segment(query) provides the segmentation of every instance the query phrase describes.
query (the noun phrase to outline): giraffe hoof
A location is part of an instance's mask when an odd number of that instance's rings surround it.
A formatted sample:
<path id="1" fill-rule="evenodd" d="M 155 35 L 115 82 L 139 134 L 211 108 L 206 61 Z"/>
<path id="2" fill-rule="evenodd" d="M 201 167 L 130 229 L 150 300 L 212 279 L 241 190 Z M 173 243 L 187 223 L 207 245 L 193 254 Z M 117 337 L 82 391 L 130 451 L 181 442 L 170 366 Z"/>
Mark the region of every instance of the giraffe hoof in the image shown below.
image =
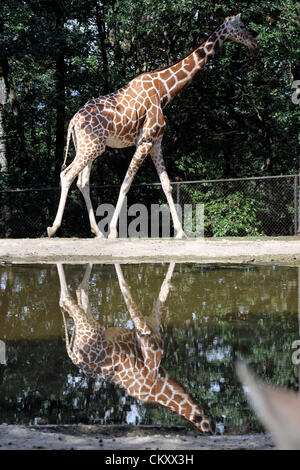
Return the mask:
<path id="1" fill-rule="evenodd" d="M 104 239 L 105 238 L 103 234 L 102 233 L 101 231 L 100 233 L 96 233 L 95 236 L 95 238 L 102 239 Z"/>
<path id="2" fill-rule="evenodd" d="M 176 237 L 174 237 L 178 239 L 187 238 L 187 236 L 183 230 L 182 229 L 180 230 L 176 233 Z"/>
<path id="3" fill-rule="evenodd" d="M 95 238 L 100 238 L 98 239 L 102 238 L 105 238 L 102 232 L 99 230 L 95 231 L 97 230 L 92 230 L 92 232 L 95 236 Z"/>
<path id="4" fill-rule="evenodd" d="M 54 233 L 55 235 L 56 229 L 52 227 L 48 227 L 47 230 L 48 237 L 53 237 Z"/>
<path id="5" fill-rule="evenodd" d="M 117 231 L 114 230 L 110 232 L 108 236 L 109 239 L 115 239 L 119 236 L 118 235 Z"/>

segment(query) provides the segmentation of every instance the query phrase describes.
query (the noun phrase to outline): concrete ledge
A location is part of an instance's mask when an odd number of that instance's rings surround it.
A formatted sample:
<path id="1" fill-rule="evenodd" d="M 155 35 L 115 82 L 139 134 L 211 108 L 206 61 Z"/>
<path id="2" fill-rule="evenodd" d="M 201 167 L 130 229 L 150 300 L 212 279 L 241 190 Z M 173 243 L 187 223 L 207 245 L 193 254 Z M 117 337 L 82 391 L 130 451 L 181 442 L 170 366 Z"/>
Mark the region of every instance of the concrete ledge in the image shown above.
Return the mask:
<path id="1" fill-rule="evenodd" d="M 300 266 L 300 239 L 295 237 L 275 238 L 235 238 L 205 239 L 187 239 L 183 240 L 171 239 L 118 239 L 114 240 L 104 239 L 53 238 L 25 239 L 0 239 L 0 263 L 53 263 L 57 262 L 70 263 L 123 263 L 164 262 L 172 261 L 181 262 L 216 263 L 279 263 Z"/>

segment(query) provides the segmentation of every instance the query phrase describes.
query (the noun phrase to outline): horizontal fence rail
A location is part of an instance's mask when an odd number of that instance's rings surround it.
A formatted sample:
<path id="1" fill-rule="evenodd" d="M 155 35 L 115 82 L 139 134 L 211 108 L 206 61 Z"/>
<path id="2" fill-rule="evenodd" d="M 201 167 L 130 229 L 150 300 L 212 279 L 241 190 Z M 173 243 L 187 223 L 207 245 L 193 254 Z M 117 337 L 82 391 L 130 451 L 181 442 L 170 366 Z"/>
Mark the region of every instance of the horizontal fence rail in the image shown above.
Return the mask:
<path id="1" fill-rule="evenodd" d="M 280 175 L 276 176 L 237 178 L 172 182 L 174 202 L 181 206 L 203 204 L 204 208 L 204 237 L 231 236 L 287 236 L 299 233 L 300 220 L 299 175 Z M 57 210 L 60 194 L 60 187 L 42 188 L 10 189 L 0 190 L 0 238 L 35 238 L 47 235 L 46 230 L 47 226 L 51 226 Z M 65 210 L 62 227 L 57 231 L 57 236 L 65 237 L 74 236 L 87 237 L 91 236 L 85 203 L 75 184 L 70 191 Z M 148 208 L 153 204 L 166 205 L 166 199 L 160 183 L 143 184 L 133 184 L 127 196 L 127 206 L 136 203 L 144 204 Z M 95 211 L 100 204 L 108 203 L 116 206 L 120 185 L 91 185 L 91 197 Z"/>

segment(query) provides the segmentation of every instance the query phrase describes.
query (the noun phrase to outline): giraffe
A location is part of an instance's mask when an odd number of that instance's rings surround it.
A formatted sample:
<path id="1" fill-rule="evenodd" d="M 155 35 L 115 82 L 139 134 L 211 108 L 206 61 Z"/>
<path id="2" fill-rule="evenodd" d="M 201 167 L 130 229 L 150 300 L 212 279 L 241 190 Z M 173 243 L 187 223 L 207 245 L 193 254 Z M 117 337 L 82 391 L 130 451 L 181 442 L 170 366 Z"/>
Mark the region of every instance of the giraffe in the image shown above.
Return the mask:
<path id="1" fill-rule="evenodd" d="M 236 364 L 236 372 L 246 391 L 248 400 L 265 428 L 270 432 L 277 448 L 283 450 L 300 450 L 300 395 L 289 390 L 272 387 L 258 379 L 255 376 L 249 368 L 243 361 L 239 360 Z"/>
<path id="2" fill-rule="evenodd" d="M 48 237 L 53 236 L 61 224 L 68 191 L 74 179 L 78 177 L 77 184 L 84 198 L 89 216 L 91 231 L 96 237 L 104 238 L 104 236 L 97 225 L 90 197 L 89 181 L 93 161 L 104 152 L 106 146 L 114 148 L 123 148 L 135 145 L 136 149 L 121 186 L 115 210 L 109 226 L 109 238 L 117 238 L 117 223 L 122 206 L 134 178 L 145 157 L 150 154 L 158 175 L 169 206 L 177 239 L 185 236 L 172 196 L 172 189 L 166 169 L 162 152 L 162 141 L 166 125 L 163 112 L 165 107 L 199 72 L 227 38 L 234 41 L 245 45 L 251 50 L 257 48 L 257 42 L 245 28 L 240 14 L 226 18 L 223 22 L 210 37 L 188 55 L 172 65 L 147 73 L 143 73 L 135 78 L 122 88 L 105 96 L 91 99 L 74 115 L 69 124 L 67 136 L 65 159 L 60 176 L 61 184 L 61 195 L 57 213 L 52 226 L 47 228 Z M 66 164 L 71 134 L 77 155 L 67 168 Z"/>
<path id="3" fill-rule="evenodd" d="M 88 297 L 88 281 L 92 268 L 92 264 L 88 265 L 82 282 L 76 291 L 77 303 L 69 294 L 62 264 L 57 262 L 57 266 L 61 287 L 60 304 L 64 323 L 67 352 L 70 358 L 85 374 L 110 381 L 123 389 L 132 397 L 143 402 L 151 403 L 165 407 L 180 415 L 191 423 L 203 434 L 214 434 L 216 428 L 210 417 L 206 416 L 203 410 L 175 379 L 160 365 L 163 354 L 163 346 L 160 334 L 160 319 L 171 285 L 171 279 L 175 266 L 175 262 L 170 264 L 151 315 L 145 319 L 135 303 L 129 287 L 124 278 L 121 266 L 116 263 L 115 267 L 120 288 L 135 328 L 133 329 L 112 327 L 107 329 L 94 319 L 90 309 Z M 64 312 L 68 312 L 75 325 L 70 341 Z"/>

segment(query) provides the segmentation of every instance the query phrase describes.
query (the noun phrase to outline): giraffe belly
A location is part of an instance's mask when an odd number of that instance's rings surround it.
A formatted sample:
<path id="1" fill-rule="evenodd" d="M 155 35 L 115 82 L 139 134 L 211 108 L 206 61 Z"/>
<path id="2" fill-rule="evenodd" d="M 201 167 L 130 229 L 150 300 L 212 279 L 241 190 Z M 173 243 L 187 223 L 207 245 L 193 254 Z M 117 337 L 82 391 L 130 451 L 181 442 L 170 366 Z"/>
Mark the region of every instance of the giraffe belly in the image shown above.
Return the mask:
<path id="1" fill-rule="evenodd" d="M 122 138 L 115 136 L 109 136 L 106 141 L 106 145 L 112 148 L 123 148 L 131 146 L 135 144 L 135 142 L 134 141 L 127 138 Z"/>

